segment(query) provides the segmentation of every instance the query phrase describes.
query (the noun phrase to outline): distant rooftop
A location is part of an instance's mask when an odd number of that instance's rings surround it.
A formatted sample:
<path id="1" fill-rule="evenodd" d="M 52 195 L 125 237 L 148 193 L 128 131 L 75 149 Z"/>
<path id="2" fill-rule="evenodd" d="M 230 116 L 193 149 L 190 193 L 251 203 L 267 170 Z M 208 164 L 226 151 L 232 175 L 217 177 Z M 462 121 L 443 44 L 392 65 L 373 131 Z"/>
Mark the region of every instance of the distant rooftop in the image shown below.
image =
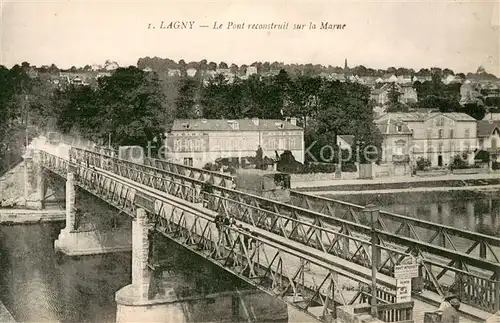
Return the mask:
<path id="1" fill-rule="evenodd" d="M 173 124 L 172 131 L 257 131 L 286 130 L 302 130 L 302 128 L 285 121 L 277 119 L 260 119 L 255 118 L 251 119 L 237 119 L 233 120 L 219 119 L 176 119 Z"/>
<path id="2" fill-rule="evenodd" d="M 431 113 L 411 112 L 406 113 L 402 112 L 395 112 L 393 113 L 388 113 L 380 117 L 378 120 L 392 119 L 396 120 L 405 121 L 425 121 L 440 115 L 453 119 L 455 121 L 477 121 L 474 118 L 464 113 L 450 112 L 451 113 L 429 112 Z"/>
<path id="3" fill-rule="evenodd" d="M 375 122 L 377 127 L 381 133 L 382 134 L 389 134 L 393 135 L 398 134 L 412 134 L 412 132 L 407 125 L 399 121 L 392 119 L 388 118 L 390 119 L 380 120 Z"/>

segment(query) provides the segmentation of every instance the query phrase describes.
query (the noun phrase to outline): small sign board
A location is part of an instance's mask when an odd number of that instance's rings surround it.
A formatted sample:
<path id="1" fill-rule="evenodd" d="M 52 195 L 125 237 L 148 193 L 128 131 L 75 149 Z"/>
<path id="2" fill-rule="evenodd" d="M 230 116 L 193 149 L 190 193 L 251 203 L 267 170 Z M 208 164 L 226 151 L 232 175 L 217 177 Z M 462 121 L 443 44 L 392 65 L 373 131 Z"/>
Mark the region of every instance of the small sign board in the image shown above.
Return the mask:
<path id="1" fill-rule="evenodd" d="M 409 264 L 405 265 L 398 265 L 394 267 L 394 275 L 395 279 L 407 279 L 417 277 L 419 276 L 419 265 L 417 264 Z"/>
<path id="2" fill-rule="evenodd" d="M 396 282 L 396 303 L 402 303 L 411 301 L 411 278 L 407 279 L 398 279 Z"/>

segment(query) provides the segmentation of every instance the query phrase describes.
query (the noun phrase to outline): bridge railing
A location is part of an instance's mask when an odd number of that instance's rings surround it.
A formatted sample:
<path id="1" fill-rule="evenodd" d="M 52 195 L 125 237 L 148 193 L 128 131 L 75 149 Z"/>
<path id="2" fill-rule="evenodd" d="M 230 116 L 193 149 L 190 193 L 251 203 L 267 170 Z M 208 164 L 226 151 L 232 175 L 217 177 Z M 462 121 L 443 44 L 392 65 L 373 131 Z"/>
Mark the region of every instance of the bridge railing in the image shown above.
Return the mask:
<path id="1" fill-rule="evenodd" d="M 248 232 L 241 229 L 229 226 L 216 227 L 213 216 L 192 208 L 188 203 L 186 208 L 160 195 L 150 188 L 140 188 L 135 184 L 125 182 L 113 174 L 108 174 L 97 168 L 87 167 L 86 163 L 75 163 L 72 167 L 76 181 L 79 186 L 133 217 L 138 208 L 145 209 L 151 224 L 154 229 L 195 252 L 232 272 L 249 283 L 259 286 L 273 293 L 278 297 L 303 310 L 309 310 L 319 307 L 323 309 L 322 315 L 335 311 L 335 304 L 349 305 L 361 300 L 361 291 L 356 290 L 357 284 L 368 286 L 372 279 L 352 275 L 349 271 L 339 268 L 337 264 L 315 252 L 301 247 L 273 240 L 258 232 Z M 62 176 L 66 175 L 62 166 L 66 161 L 59 163 L 53 161 L 61 158 L 42 153 L 41 164 Z M 395 297 L 394 284 L 380 280 L 380 285 L 390 290 L 380 289 L 378 293 L 380 303 L 394 302 Z M 340 288 L 346 282 L 353 285 L 353 292 Z M 310 313 L 317 315 L 316 310 Z"/>
<path id="2" fill-rule="evenodd" d="M 445 248 L 449 248 L 479 257 L 490 259 L 500 263 L 500 237 L 494 237 L 466 230 L 457 229 L 453 227 L 389 212 L 381 211 L 377 221 L 382 231 L 393 232 L 427 243 L 437 244 Z M 369 223 L 369 219 L 364 218 L 362 212 L 363 206 L 323 197 L 306 194 L 296 191 L 291 191 L 292 204 L 331 216 L 344 218 L 348 220 L 363 224 Z M 145 158 L 144 164 L 191 178 L 209 182 L 217 186 L 230 187 L 229 184 L 233 177 L 231 175 L 218 172 L 210 171 L 153 158 Z"/>
<path id="3" fill-rule="evenodd" d="M 213 184 L 213 185 L 227 187 L 231 187 L 231 183 L 233 179 L 231 175 L 222 173 L 193 167 L 185 165 L 182 165 L 166 161 L 167 160 L 156 159 L 148 157 L 144 159 L 144 165 L 150 166 L 181 175 Z"/>
<path id="4" fill-rule="evenodd" d="M 224 187 L 214 186 L 208 206 L 211 210 L 231 216 L 253 225 L 273 232 L 292 240 L 300 242 L 323 252 L 330 253 L 369 268 L 371 267 L 371 254 L 369 236 L 371 228 L 358 222 L 313 211 L 296 206 L 277 202 L 260 197 L 232 190 Z M 396 266 L 411 252 L 418 252 L 422 257 L 422 271 L 427 283 L 427 288 L 435 291 L 442 295 L 450 288 L 458 292 L 471 288 L 477 291 L 476 298 L 465 299 L 465 303 L 488 311 L 495 311 L 499 306 L 499 273 L 500 263 L 491 260 L 479 258 L 464 252 L 442 247 L 430 242 L 421 241 L 413 237 L 408 237 L 386 230 L 379 224 L 377 234 L 379 240 L 380 256 L 376 261 L 380 273 L 391 274 Z M 72 158 L 77 161 L 103 160 L 113 164 L 113 171 L 122 176 L 151 187 L 155 187 L 153 177 L 158 180 L 167 179 L 191 188 L 194 196 L 199 200 L 204 182 L 186 176 L 152 167 L 133 163 L 95 153 L 72 148 Z M 171 190 L 171 195 L 184 198 L 182 190 Z M 485 286 L 478 291 L 477 285 Z M 491 297 L 479 296 L 483 294 L 492 295 Z M 346 212 L 352 212 L 351 208 Z"/>
<path id="5" fill-rule="evenodd" d="M 394 213 L 384 211 L 380 211 L 378 219 L 378 225 L 384 230 L 388 232 L 394 232 L 401 235 L 429 243 L 436 244 L 444 248 L 449 248 L 486 259 L 490 259 L 496 262 L 500 262 L 500 237 L 496 237 L 461 229 Z M 339 217 L 363 224 L 369 223 L 370 219 L 365 218 L 362 211 L 365 207 L 358 205 L 320 196 L 302 193 L 292 190 L 291 195 L 293 204 L 298 206 L 305 207 L 318 212 L 332 216 Z"/>
<path id="6" fill-rule="evenodd" d="M 383 304 L 379 304 L 376 306 L 377 314 L 378 319 L 383 322 L 394 323 L 413 323 L 413 313 L 414 301 L 399 303 Z M 372 307 L 368 306 L 359 306 L 354 308 L 354 314 L 369 314 Z"/>

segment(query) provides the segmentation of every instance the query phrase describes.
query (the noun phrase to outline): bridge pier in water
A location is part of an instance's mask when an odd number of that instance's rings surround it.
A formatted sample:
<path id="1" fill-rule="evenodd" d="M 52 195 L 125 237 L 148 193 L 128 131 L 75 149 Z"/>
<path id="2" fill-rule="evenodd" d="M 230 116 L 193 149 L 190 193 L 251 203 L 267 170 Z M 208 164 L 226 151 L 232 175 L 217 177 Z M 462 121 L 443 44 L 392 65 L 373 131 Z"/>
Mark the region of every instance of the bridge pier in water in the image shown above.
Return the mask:
<path id="1" fill-rule="evenodd" d="M 133 244 L 132 249 L 132 284 L 126 286 L 118 291 L 115 296 L 117 307 L 116 322 L 198 322 L 202 321 L 217 322 L 242 322 L 247 321 L 288 322 L 288 306 L 274 297 L 259 290 L 243 290 L 184 296 L 177 292 L 176 283 L 163 279 L 163 272 L 152 269 L 154 265 L 151 258 L 151 229 L 148 223 L 146 213 L 143 209 L 139 209 L 132 225 Z"/>
<path id="2" fill-rule="evenodd" d="M 76 193 L 73 173 L 68 173 L 66 183 L 66 226 L 61 231 L 57 240 L 54 241 L 54 248 L 58 251 L 69 256 L 77 256 L 90 255 L 114 252 L 127 252 L 131 250 L 131 231 L 127 228 L 121 228 L 117 230 L 107 231 L 101 231 L 97 228 L 83 230 L 79 230 L 77 223 L 77 217 L 75 204 L 76 202 Z"/>
<path id="3" fill-rule="evenodd" d="M 38 162 L 39 157 L 39 153 L 35 153 L 31 150 L 27 150 L 24 156 L 24 194 L 25 206 L 28 208 L 33 208 L 41 211 L 44 207 L 45 197 L 45 182 L 43 168 Z"/>

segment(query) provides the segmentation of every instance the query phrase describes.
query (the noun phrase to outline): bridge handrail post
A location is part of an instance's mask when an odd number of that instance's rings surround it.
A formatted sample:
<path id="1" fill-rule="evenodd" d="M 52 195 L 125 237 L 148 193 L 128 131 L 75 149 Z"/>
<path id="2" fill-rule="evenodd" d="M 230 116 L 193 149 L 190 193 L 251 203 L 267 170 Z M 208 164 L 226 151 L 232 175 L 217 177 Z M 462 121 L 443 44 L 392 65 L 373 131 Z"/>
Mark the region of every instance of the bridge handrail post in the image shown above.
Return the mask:
<path id="1" fill-rule="evenodd" d="M 378 265 L 380 261 L 379 252 L 378 247 L 379 241 L 376 230 L 376 226 L 380 210 L 375 206 L 375 205 L 371 204 L 366 206 L 363 210 L 371 221 L 371 244 L 372 268 L 371 301 L 371 314 L 373 318 L 378 318 L 377 299 L 377 279 Z"/>

